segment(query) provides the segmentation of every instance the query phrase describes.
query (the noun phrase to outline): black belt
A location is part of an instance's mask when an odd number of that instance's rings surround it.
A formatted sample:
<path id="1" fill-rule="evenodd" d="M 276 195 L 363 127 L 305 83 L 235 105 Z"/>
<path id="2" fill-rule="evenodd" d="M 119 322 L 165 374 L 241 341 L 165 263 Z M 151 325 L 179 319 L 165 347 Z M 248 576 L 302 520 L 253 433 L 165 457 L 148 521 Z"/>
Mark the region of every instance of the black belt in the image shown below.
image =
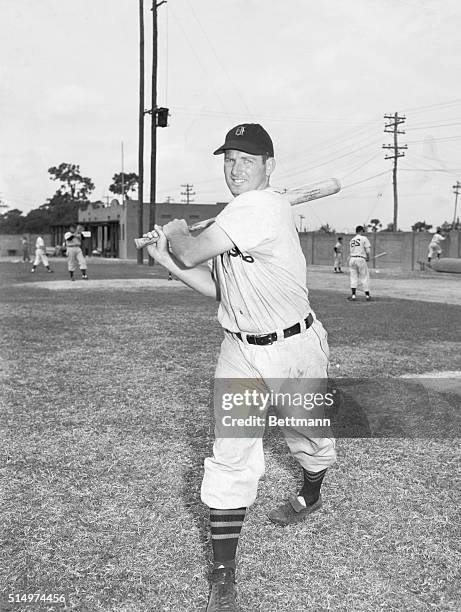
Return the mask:
<path id="1" fill-rule="evenodd" d="M 278 339 L 277 332 L 273 332 L 265 335 L 246 335 L 246 340 L 249 344 L 260 345 L 270 345 Z M 299 322 L 292 326 L 283 330 L 283 337 L 286 338 L 301 333 L 303 330 Z M 305 329 L 308 329 L 314 321 L 312 314 L 310 314 L 304 319 Z M 236 336 L 239 340 L 243 341 L 242 332 L 228 332 Z"/>

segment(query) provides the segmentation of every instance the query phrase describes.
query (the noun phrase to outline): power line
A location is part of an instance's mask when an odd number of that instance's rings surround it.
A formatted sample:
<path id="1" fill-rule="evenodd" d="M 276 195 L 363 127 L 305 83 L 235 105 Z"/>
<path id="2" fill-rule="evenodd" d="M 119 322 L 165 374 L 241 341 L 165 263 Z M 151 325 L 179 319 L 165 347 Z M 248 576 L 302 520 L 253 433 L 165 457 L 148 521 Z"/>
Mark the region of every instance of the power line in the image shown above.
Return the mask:
<path id="1" fill-rule="evenodd" d="M 429 105 L 407 108 L 403 110 L 408 114 L 411 110 L 412 114 L 415 114 L 422 111 L 435 108 L 439 109 L 443 107 L 457 105 L 461 105 L 461 99 L 454 99 L 456 100 L 449 101 L 442 103 L 437 103 Z"/>
<path id="2" fill-rule="evenodd" d="M 216 60 L 224 73 L 235 90 L 243 105 L 250 118 L 253 118 L 253 114 L 250 110 L 238 87 L 236 85 L 232 78 L 231 78 L 224 65 L 219 58 L 213 45 L 210 40 L 208 35 L 197 16 L 192 6 L 188 0 L 187 3 L 206 40 L 208 43 Z"/>
<path id="3" fill-rule="evenodd" d="M 391 170 L 386 170 L 386 171 L 376 174 L 366 178 L 359 181 L 357 181 L 348 185 L 343 185 L 342 187 L 342 191 L 356 185 L 361 184 L 368 181 L 378 177 L 383 176 L 389 173 L 390 171 Z"/>

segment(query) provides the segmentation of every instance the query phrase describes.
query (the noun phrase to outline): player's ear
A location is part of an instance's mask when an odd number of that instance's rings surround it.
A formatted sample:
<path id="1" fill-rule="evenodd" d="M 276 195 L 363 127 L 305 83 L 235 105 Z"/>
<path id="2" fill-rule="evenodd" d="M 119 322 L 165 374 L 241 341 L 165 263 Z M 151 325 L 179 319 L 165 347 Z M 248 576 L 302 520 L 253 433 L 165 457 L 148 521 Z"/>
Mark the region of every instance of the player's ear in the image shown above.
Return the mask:
<path id="1" fill-rule="evenodd" d="M 272 157 L 271 157 L 267 159 L 266 163 L 266 167 L 265 172 L 266 172 L 266 176 L 269 177 L 275 169 L 276 163 L 274 158 Z"/>

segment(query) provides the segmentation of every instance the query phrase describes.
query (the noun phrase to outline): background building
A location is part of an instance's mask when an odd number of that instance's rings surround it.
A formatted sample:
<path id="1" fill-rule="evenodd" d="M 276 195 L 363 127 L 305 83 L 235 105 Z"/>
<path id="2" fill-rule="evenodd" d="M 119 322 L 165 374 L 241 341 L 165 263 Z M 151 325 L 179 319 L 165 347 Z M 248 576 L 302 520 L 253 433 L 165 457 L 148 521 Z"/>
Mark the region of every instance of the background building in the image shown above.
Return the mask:
<path id="1" fill-rule="evenodd" d="M 78 222 L 91 232 L 91 237 L 86 240 L 85 251 L 89 255 L 97 249 L 105 257 L 116 257 L 124 259 L 136 259 L 136 248 L 133 240 L 138 237 L 138 202 L 134 200 L 127 200 L 122 204 L 115 198 L 107 205 L 97 202 L 89 204 L 86 210 L 80 210 L 78 216 Z M 213 205 L 170 203 L 156 203 L 156 221 L 159 225 L 163 225 L 175 218 L 184 219 L 190 225 L 215 216 L 225 208 L 226 203 L 218 203 Z M 143 206 L 143 226 L 146 232 L 149 228 L 149 203 L 145 202 Z"/>

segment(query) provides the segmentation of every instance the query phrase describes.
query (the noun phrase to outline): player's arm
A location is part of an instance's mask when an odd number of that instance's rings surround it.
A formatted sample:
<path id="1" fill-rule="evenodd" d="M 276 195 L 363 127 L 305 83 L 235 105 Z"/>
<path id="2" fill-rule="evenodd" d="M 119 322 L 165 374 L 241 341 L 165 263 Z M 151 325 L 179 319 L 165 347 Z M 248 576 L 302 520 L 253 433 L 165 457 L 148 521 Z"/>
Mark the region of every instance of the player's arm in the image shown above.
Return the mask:
<path id="1" fill-rule="evenodd" d="M 155 230 L 159 237 L 156 243 L 148 246 L 147 248 L 150 255 L 173 275 L 185 284 L 203 295 L 217 300 L 219 296 L 217 286 L 212 276 L 208 265 L 204 266 L 198 265 L 192 268 L 188 268 L 183 265 L 174 254 L 169 251 L 167 238 L 161 227 L 156 225 Z"/>
<path id="2" fill-rule="evenodd" d="M 206 228 L 198 236 L 192 236 L 185 221 L 176 219 L 163 226 L 163 230 L 169 242 L 171 251 L 176 259 L 186 268 L 192 268 L 214 257 L 232 249 L 235 245 L 226 233 L 215 223 Z"/>

